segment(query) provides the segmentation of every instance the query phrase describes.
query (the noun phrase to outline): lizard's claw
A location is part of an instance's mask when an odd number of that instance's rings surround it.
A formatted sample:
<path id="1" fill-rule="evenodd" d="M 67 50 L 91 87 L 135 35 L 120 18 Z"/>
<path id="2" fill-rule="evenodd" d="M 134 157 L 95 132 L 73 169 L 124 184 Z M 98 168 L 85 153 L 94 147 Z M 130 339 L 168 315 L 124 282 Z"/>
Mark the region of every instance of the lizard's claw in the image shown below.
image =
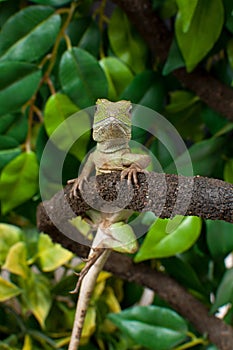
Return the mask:
<path id="1" fill-rule="evenodd" d="M 139 166 L 135 164 L 132 164 L 131 166 L 125 169 L 121 172 L 121 182 L 127 175 L 127 183 L 128 185 L 132 184 L 133 181 L 136 186 L 138 185 L 137 173 L 140 172 L 145 172 L 147 171 L 143 169 Z"/>
<path id="2" fill-rule="evenodd" d="M 80 177 L 73 179 L 67 181 L 68 184 L 73 184 L 73 185 L 70 192 L 70 198 L 72 199 L 77 197 L 77 190 L 80 189 L 80 191 L 83 187 L 84 183 L 85 182 L 87 181 L 86 177 L 82 177 L 78 176 Z"/>

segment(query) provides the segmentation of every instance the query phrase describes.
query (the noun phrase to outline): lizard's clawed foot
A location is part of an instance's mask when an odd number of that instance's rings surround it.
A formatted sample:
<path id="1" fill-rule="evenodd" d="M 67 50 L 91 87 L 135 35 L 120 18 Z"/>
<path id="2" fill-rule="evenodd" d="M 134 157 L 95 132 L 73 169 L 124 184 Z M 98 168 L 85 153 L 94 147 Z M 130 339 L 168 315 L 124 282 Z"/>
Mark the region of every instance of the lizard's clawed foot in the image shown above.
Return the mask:
<path id="1" fill-rule="evenodd" d="M 79 276 L 79 277 L 78 281 L 74 290 L 69 293 L 73 294 L 78 293 L 80 287 L 83 279 L 86 275 L 90 269 L 95 263 L 98 258 L 100 257 L 104 250 L 103 248 L 96 248 L 92 249 L 92 254 L 86 259 L 86 264 L 84 268 L 82 269 L 80 273 L 74 273 Z"/>
<path id="2" fill-rule="evenodd" d="M 133 181 L 135 185 L 138 186 L 138 182 L 137 173 L 140 172 L 147 173 L 147 171 L 143 169 L 139 166 L 136 164 L 132 164 L 131 166 L 125 169 L 121 172 L 121 182 L 127 175 L 127 183 L 128 185 L 132 184 Z"/>
<path id="3" fill-rule="evenodd" d="M 67 181 L 68 184 L 73 184 L 73 185 L 70 192 L 70 199 L 76 198 L 77 196 L 77 191 L 78 189 L 82 190 L 84 183 L 85 182 L 87 181 L 86 177 L 83 177 L 79 176 L 78 178 L 72 179 Z"/>

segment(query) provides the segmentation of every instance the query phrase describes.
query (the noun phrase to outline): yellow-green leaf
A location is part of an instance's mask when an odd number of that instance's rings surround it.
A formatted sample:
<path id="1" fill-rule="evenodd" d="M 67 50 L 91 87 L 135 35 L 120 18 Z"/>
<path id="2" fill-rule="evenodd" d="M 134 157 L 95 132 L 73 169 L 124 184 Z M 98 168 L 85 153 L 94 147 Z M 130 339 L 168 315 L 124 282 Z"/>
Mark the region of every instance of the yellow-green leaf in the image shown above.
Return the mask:
<path id="1" fill-rule="evenodd" d="M 13 245 L 10 249 L 8 254 L 6 258 L 5 264 L 1 267 L 7 270 L 10 272 L 20 276 L 24 279 L 28 277 L 29 272 L 29 268 L 27 264 L 27 255 L 26 246 L 24 242 L 17 242 L 17 243 Z"/>
<path id="2" fill-rule="evenodd" d="M 3 264 L 5 260 L 9 250 L 11 246 L 20 241 L 22 231 L 17 227 L 15 226 L 3 223 L 0 223 L 0 265 L 2 265 Z"/>
<path id="3" fill-rule="evenodd" d="M 112 312 L 117 313 L 121 311 L 121 307 L 119 301 L 116 296 L 114 292 L 113 288 L 108 286 L 106 289 L 105 294 L 106 296 L 105 301 L 109 308 L 109 312 Z"/>
<path id="4" fill-rule="evenodd" d="M 35 194 L 38 189 L 38 165 L 36 156 L 34 152 L 30 151 L 21 154 L 15 158 L 3 169 L 0 180 L 0 198 L 2 202 L 2 211 L 4 215 L 11 210 L 24 202 L 28 200 Z"/>
<path id="5" fill-rule="evenodd" d="M 75 113 L 79 111 L 79 109 L 69 98 L 69 97 L 65 95 L 60 93 L 55 93 L 57 94 L 51 95 L 46 104 L 45 109 L 44 122 L 46 131 L 48 135 L 49 136 L 53 135 L 52 134 L 61 123 L 65 121 L 68 117 Z M 66 133 L 74 133 L 75 131 L 71 129 L 70 129 L 66 131 L 68 132 Z M 65 139 L 67 135 L 65 135 L 64 138 Z"/>
<path id="6" fill-rule="evenodd" d="M 31 337 L 27 334 L 24 339 L 24 344 L 22 350 L 33 350 L 33 346 Z"/>
<path id="7" fill-rule="evenodd" d="M 187 32 L 190 26 L 198 1 L 199 0 L 188 0 L 190 1 L 184 0 L 176 0 L 181 16 L 183 24 L 183 32 Z"/>
<path id="8" fill-rule="evenodd" d="M 42 234 L 41 234 L 39 239 L 38 248 L 38 257 L 40 265 L 43 271 L 47 272 L 52 271 L 53 271 L 70 260 L 73 256 L 73 254 L 69 251 L 63 248 L 60 244 L 54 243 L 53 243 L 51 239 L 48 235 Z"/>
<path id="9" fill-rule="evenodd" d="M 4 279 L 0 276 L 0 302 L 3 302 L 7 300 L 20 294 L 21 293 L 21 289 L 19 288 L 14 284 Z"/>
<path id="10" fill-rule="evenodd" d="M 22 285 L 24 292 L 22 295 L 27 310 L 32 312 L 40 324 L 43 329 L 45 322 L 52 304 L 52 300 L 51 295 L 49 288 L 49 283 L 47 279 L 42 275 L 31 272 L 30 277 L 22 281 Z"/>
<path id="11" fill-rule="evenodd" d="M 90 139 L 91 124 L 89 115 L 83 111 L 78 112 L 79 108 L 71 101 L 67 95 L 58 93 L 51 96 L 48 100 L 45 107 L 45 114 L 44 118 L 45 128 L 48 135 L 49 136 L 53 135 L 51 139 L 56 145 L 60 149 L 71 153 L 81 160 L 85 156 L 86 152 L 86 147 Z M 69 118 L 72 114 L 73 118 Z M 73 147 L 70 149 L 71 145 Z"/>

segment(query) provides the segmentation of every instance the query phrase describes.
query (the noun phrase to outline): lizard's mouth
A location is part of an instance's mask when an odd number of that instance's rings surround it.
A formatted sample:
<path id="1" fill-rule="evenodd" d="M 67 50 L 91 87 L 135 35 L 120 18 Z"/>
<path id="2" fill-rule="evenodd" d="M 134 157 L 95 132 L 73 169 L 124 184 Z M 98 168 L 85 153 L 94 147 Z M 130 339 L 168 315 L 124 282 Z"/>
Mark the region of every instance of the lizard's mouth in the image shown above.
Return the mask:
<path id="1" fill-rule="evenodd" d="M 108 119 L 105 119 L 94 124 L 93 135 L 93 139 L 98 142 L 99 142 L 111 139 L 119 138 L 130 139 L 131 137 L 131 129 L 128 125 L 121 121 L 113 117 L 109 117 Z"/>

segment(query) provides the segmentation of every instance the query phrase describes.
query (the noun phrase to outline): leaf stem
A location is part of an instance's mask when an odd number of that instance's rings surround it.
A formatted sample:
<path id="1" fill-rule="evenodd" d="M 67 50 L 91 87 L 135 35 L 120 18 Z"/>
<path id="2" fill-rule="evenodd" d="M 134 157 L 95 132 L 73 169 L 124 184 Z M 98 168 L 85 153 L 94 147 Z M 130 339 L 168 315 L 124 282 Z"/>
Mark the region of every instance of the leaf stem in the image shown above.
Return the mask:
<path id="1" fill-rule="evenodd" d="M 108 19 L 105 14 L 105 9 L 107 1 L 108 0 L 102 0 L 99 7 L 97 8 L 93 14 L 94 17 L 98 17 L 96 16 L 99 15 L 99 22 L 98 20 L 99 29 L 102 35 L 104 28 L 104 23 L 107 23 L 108 21 Z M 105 57 L 104 49 L 103 38 L 104 37 L 101 37 L 100 50 L 100 57 L 101 59 Z"/>
<path id="2" fill-rule="evenodd" d="M 184 350 L 189 349 L 197 345 L 207 345 L 209 342 L 205 339 L 201 338 L 197 338 L 194 334 L 190 333 L 187 334 L 191 337 L 191 340 L 188 342 L 182 345 L 175 348 L 173 349 L 176 350 Z"/>
<path id="3" fill-rule="evenodd" d="M 70 8 L 67 13 L 68 13 L 67 17 L 63 24 L 57 37 L 52 51 L 51 56 L 50 63 L 46 71 L 44 77 L 46 81 L 47 79 L 47 78 L 50 74 L 53 68 L 56 61 L 57 52 L 59 47 L 60 42 L 63 36 L 64 37 L 66 36 L 65 31 L 70 23 L 70 21 L 71 21 L 76 8 L 79 5 L 75 2 L 72 2 Z"/>

